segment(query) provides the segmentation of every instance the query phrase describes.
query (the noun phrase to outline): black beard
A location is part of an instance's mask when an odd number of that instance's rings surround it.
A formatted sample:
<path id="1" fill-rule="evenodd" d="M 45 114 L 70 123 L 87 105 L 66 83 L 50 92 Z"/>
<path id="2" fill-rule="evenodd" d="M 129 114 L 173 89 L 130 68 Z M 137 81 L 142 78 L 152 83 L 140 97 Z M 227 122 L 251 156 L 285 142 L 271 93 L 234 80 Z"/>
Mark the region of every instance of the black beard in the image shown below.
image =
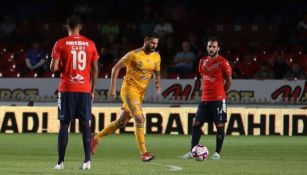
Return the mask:
<path id="1" fill-rule="evenodd" d="M 215 57 L 216 56 L 218 52 L 212 53 L 209 52 L 209 56 L 211 57 Z"/>
<path id="2" fill-rule="evenodd" d="M 155 50 L 153 49 L 149 46 L 145 46 L 144 50 L 147 52 L 153 52 Z"/>

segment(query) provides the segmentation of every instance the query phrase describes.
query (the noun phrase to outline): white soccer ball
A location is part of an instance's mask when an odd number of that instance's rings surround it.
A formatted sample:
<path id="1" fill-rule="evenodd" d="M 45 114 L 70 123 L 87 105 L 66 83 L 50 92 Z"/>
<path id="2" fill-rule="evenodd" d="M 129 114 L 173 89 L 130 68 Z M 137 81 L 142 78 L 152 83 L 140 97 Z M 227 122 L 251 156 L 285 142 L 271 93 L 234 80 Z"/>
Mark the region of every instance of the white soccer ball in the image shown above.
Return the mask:
<path id="1" fill-rule="evenodd" d="M 196 145 L 194 148 L 193 148 L 191 153 L 194 159 L 200 161 L 206 160 L 208 158 L 209 154 L 209 152 L 206 146 L 201 144 Z"/>

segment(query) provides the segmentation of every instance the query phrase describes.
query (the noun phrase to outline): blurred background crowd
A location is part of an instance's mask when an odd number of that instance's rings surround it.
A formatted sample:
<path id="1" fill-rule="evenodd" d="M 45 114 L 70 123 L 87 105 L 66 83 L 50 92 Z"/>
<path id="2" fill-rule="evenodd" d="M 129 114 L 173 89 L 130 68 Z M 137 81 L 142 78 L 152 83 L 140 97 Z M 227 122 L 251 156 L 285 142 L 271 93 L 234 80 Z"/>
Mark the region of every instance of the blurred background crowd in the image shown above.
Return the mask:
<path id="1" fill-rule="evenodd" d="M 83 29 L 82 34 L 88 37 L 94 41 L 100 54 L 100 67 L 99 78 L 106 78 L 110 76 L 111 67 L 128 51 L 142 46 L 144 34 L 154 31 L 160 35 L 160 43 L 158 49 L 162 57 L 162 78 L 193 78 L 197 76 L 199 59 L 206 54 L 206 40 L 211 36 L 216 36 L 220 39 L 221 55 L 227 58 L 232 65 L 234 79 L 286 79 L 291 80 L 306 79 L 307 71 L 307 2 L 303 0 L 294 0 L 290 1 L 276 0 L 265 1 L 259 0 L 246 1 L 242 0 L 219 0 L 213 1 L 195 0 L 191 1 L 185 0 L 91 0 L 85 1 L 77 0 L 73 1 L 49 0 L 13 0 L 9 1 L 3 0 L 0 9 L 0 77 L 52 77 L 56 76 L 49 71 L 50 53 L 56 40 L 67 35 L 65 27 L 66 16 L 71 12 L 75 12 L 81 15 L 83 19 Z M 123 71 L 120 76 L 124 75 Z"/>

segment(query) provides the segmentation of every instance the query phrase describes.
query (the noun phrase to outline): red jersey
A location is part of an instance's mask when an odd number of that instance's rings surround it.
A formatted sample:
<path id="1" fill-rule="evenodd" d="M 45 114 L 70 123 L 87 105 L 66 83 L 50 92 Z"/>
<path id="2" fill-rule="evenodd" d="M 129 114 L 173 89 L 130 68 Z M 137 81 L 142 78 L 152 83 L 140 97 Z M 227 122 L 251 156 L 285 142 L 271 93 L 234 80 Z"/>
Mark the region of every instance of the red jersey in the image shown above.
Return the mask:
<path id="1" fill-rule="evenodd" d="M 231 67 L 226 59 L 221 56 L 218 55 L 214 60 L 212 59 L 208 56 L 202 58 L 199 63 L 199 71 L 202 76 L 203 83 L 202 100 L 203 101 L 213 101 L 226 99 L 226 93 L 224 89 L 224 77 L 230 76 L 232 75 L 232 71 Z"/>
<path id="2" fill-rule="evenodd" d="M 59 84 L 59 89 L 58 87 L 59 92 L 86 92 L 91 93 L 91 77 L 90 73 L 91 69 L 91 62 L 98 60 L 99 56 L 94 42 L 81 35 L 70 35 L 70 36 L 60 39 L 56 42 L 52 51 L 51 57 L 55 59 L 59 59 L 61 61 L 59 62 L 61 73 L 61 80 Z"/>

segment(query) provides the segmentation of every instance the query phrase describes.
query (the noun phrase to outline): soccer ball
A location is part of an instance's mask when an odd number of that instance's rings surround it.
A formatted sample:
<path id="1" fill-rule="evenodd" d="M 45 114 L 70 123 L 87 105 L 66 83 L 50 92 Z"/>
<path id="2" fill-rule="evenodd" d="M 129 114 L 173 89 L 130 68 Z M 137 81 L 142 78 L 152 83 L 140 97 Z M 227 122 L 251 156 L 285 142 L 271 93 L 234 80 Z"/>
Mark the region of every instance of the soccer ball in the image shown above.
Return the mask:
<path id="1" fill-rule="evenodd" d="M 198 161 L 202 161 L 207 159 L 209 155 L 209 152 L 206 146 L 201 144 L 196 145 L 194 148 L 193 148 L 191 153 L 194 159 Z"/>

